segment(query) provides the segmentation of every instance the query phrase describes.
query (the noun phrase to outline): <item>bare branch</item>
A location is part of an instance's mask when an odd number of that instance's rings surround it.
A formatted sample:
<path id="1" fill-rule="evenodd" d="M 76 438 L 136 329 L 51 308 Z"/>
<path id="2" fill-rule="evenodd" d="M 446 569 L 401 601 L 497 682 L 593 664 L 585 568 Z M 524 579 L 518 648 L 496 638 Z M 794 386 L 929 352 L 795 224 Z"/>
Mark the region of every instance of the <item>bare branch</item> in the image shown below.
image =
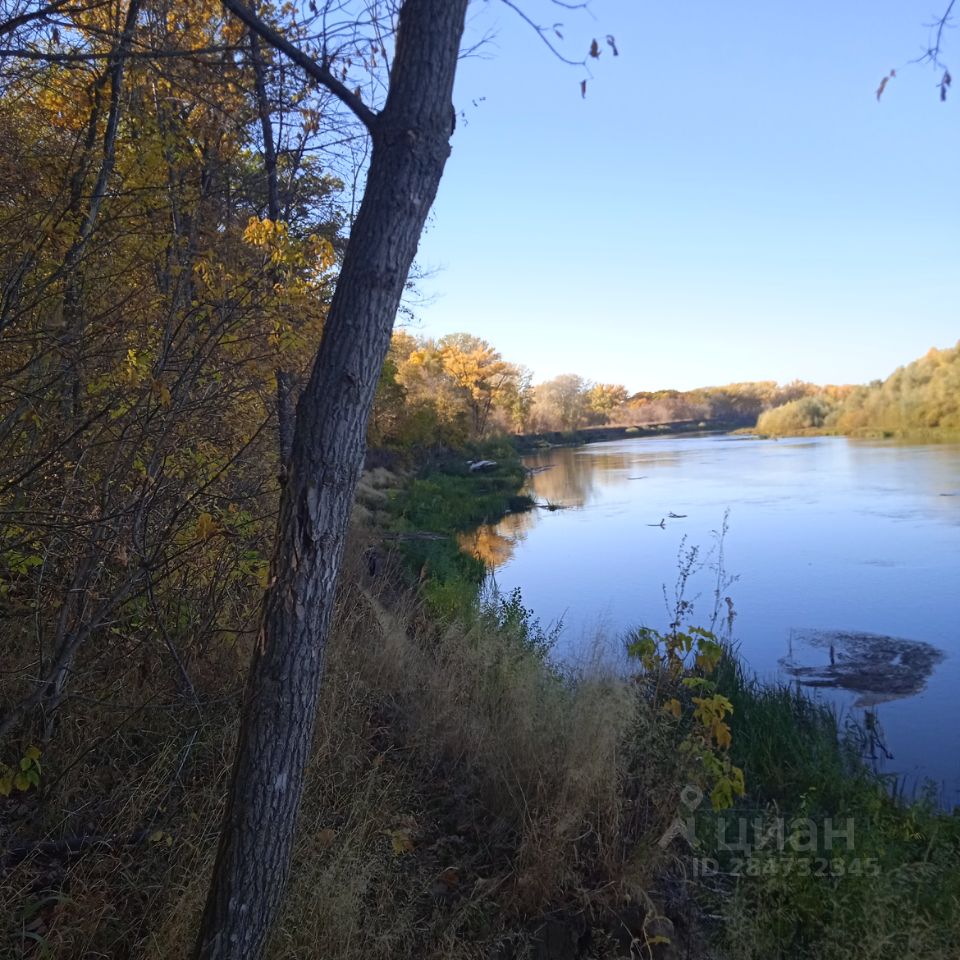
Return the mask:
<path id="1" fill-rule="evenodd" d="M 263 40 L 284 54 L 297 65 L 312 79 L 335 95 L 372 133 L 375 129 L 378 115 L 364 103 L 361 98 L 335 77 L 326 66 L 317 62 L 285 38 L 276 30 L 264 22 L 240 0 L 222 0 L 223 6 L 231 12 Z"/>
<path id="2" fill-rule="evenodd" d="M 52 63 L 84 63 L 105 60 L 109 61 L 115 55 L 113 51 L 93 52 L 70 52 L 56 53 L 25 49 L 0 48 L 0 59 L 11 58 Z M 242 49 L 235 45 L 218 45 L 209 47 L 178 50 L 165 50 L 153 49 L 131 50 L 126 54 L 128 59 L 186 59 L 195 58 L 201 55 L 231 53 Z"/>
<path id="3" fill-rule="evenodd" d="M 25 13 L 0 23 L 0 36 L 3 36 L 14 31 L 30 22 L 47 17 L 69 2 L 69 0 L 57 0 L 37 10 Z"/>
<path id="4" fill-rule="evenodd" d="M 941 49 L 943 34 L 952 17 L 952 12 L 957 0 L 950 0 L 947 9 L 937 23 L 937 30 L 935 42 L 931 50 L 933 58 L 938 62 Z"/>
<path id="5" fill-rule="evenodd" d="M 945 69 L 945 65 L 941 62 L 942 43 L 945 30 L 951 26 L 953 11 L 957 0 L 950 0 L 942 16 L 928 25 L 930 29 L 936 31 L 933 41 L 923 55 L 912 62 L 917 63 L 929 62 L 936 67 Z"/>
<path id="6" fill-rule="evenodd" d="M 512 0 L 502 0 L 502 2 L 512 10 L 535 31 L 542 41 L 559 60 L 569 65 L 586 67 L 586 58 L 579 60 L 574 60 L 564 55 L 553 42 L 550 38 L 549 33 L 552 28 L 542 27 L 534 21 Z M 557 5 L 570 9 L 577 9 L 586 5 L 582 4 L 569 4 L 560 1 Z"/>

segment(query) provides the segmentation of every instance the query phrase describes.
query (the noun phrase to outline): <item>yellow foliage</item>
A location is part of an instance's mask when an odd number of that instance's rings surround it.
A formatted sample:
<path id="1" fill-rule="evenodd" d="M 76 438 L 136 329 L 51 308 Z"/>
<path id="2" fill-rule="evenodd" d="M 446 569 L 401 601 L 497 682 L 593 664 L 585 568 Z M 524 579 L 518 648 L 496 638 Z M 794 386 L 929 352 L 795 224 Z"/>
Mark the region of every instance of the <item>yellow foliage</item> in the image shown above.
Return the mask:
<path id="1" fill-rule="evenodd" d="M 408 830 L 401 829 L 397 829 L 389 832 L 393 852 L 395 856 L 400 856 L 414 851 L 414 843 Z"/>
<path id="2" fill-rule="evenodd" d="M 196 532 L 198 537 L 202 540 L 207 540 L 219 531 L 217 523 L 210 513 L 204 512 L 199 515 L 196 524 Z"/>

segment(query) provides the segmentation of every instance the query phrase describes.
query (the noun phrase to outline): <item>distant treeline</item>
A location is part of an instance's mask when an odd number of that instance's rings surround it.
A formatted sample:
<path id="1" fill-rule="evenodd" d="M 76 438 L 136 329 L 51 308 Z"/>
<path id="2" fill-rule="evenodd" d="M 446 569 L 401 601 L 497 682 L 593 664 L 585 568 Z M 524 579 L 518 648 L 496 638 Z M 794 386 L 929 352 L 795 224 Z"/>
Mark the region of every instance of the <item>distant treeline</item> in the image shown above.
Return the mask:
<path id="1" fill-rule="evenodd" d="M 816 394 L 821 388 L 813 384 L 797 381 L 782 385 L 774 381 L 759 381 L 729 384 L 724 386 L 698 388 L 688 391 L 666 390 L 636 393 L 612 413 L 609 422 L 619 424 L 638 424 L 693 420 L 754 423 L 764 411 L 798 399 Z"/>
<path id="2" fill-rule="evenodd" d="M 855 387 L 829 388 L 798 398 L 765 412 L 758 418 L 757 430 L 767 435 L 791 435 L 817 433 L 861 436 L 936 437 L 960 436 L 960 342 L 954 348 L 932 349 L 923 357 L 897 370 L 885 380 Z"/>
<path id="3" fill-rule="evenodd" d="M 771 381 L 741 383 L 683 391 L 671 390 L 631 393 L 621 384 L 596 383 L 572 372 L 535 384 L 530 370 L 509 362 L 486 340 L 461 332 L 437 339 L 417 337 L 400 330 L 394 336 L 380 382 L 370 425 L 370 441 L 373 445 L 405 447 L 438 444 L 454 446 L 492 434 L 538 434 L 559 431 L 568 432 L 596 426 L 628 426 L 685 421 L 717 421 L 753 425 L 762 412 L 797 399 L 818 395 L 822 388 L 797 381 L 783 386 Z"/>

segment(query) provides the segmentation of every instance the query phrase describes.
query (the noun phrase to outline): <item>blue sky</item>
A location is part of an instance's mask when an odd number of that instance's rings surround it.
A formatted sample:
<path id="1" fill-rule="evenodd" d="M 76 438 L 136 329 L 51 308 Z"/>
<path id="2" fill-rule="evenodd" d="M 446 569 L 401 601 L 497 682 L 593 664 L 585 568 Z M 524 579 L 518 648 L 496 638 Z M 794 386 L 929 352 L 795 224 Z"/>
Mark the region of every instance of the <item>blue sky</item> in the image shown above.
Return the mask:
<path id="1" fill-rule="evenodd" d="M 432 335 L 464 330 L 488 338 L 510 360 L 528 365 L 540 380 L 566 371 L 640 390 L 761 379 L 861 382 L 885 375 L 934 346 L 950 346 L 960 339 L 960 177 L 960 82 L 949 102 L 940 104 L 933 70 L 907 62 L 922 53 L 939 0 L 813 0 L 802 5 L 774 0 L 592 0 L 592 16 L 558 9 L 544 0 L 525 0 L 524 9 L 542 23 L 564 20 L 567 50 L 580 56 L 593 36 L 615 35 L 621 55 L 614 59 L 606 47 L 581 100 L 582 68 L 561 65 L 513 13 L 495 0 L 481 0 L 470 7 L 473 37 L 492 27 L 497 35 L 484 53 L 461 62 L 455 99 L 462 118 L 418 260 L 432 274 L 419 285 L 430 301 L 418 309 L 414 331 Z M 946 59 L 960 63 L 960 30 L 947 37 Z M 873 92 L 891 67 L 898 71 L 878 105 Z"/>

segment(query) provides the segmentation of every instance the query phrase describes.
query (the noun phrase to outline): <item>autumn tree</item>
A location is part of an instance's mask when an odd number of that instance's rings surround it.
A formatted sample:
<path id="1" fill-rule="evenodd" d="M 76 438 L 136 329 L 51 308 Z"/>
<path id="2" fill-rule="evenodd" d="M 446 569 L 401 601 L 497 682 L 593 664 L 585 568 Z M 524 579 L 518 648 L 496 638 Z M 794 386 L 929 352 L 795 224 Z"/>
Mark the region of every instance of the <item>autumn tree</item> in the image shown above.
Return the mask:
<path id="1" fill-rule="evenodd" d="M 0 206 L 2 286 L 0 375 L 0 520 L 5 548 L 0 557 L 0 580 L 12 578 L 39 611 L 58 611 L 54 619 L 36 618 L 37 656 L 30 666 L 31 681 L 6 698 L 0 733 L 39 716 L 41 733 L 50 736 L 73 676 L 114 689 L 126 672 L 109 668 L 130 658 L 115 634 L 123 624 L 144 624 L 151 659 L 154 641 L 183 691 L 190 691 L 188 648 L 199 644 L 194 627 L 172 630 L 166 624 L 195 623 L 182 612 L 192 604 L 218 610 L 222 626 L 246 615 L 241 592 L 265 581 L 270 528 L 249 518 L 269 514 L 270 478 L 261 468 L 276 458 L 269 420 L 278 365 L 301 365 L 320 337 L 335 259 L 337 181 L 296 151 L 315 138 L 302 111 L 317 102 L 301 80 L 280 91 L 265 69 L 273 114 L 284 118 L 280 183 L 291 211 L 310 211 L 291 224 L 270 220 L 255 83 L 244 26 L 224 20 L 219 5 L 193 4 L 180 22 L 156 2 L 70 2 L 18 6 L 0 27 L 5 37 L 0 123 L 17 174 L 4 184 Z"/>
<path id="2" fill-rule="evenodd" d="M 363 458 L 365 433 L 394 322 L 422 230 L 442 176 L 455 119 L 452 92 L 468 0 L 402 0 L 392 52 L 388 51 L 379 29 L 371 38 L 357 28 L 350 42 L 373 52 L 369 60 L 391 61 L 382 108 L 374 110 L 356 89 L 345 83 L 352 59 L 324 42 L 314 58 L 237 0 L 222 0 L 238 20 L 307 73 L 311 80 L 336 96 L 365 128 L 372 145 L 363 198 L 352 227 L 316 360 L 298 404 L 291 459 L 281 501 L 277 537 L 247 691 L 229 798 L 197 949 L 199 957 L 259 957 L 283 893 L 308 754 L 348 517 Z M 549 44 L 548 30 L 535 27 Z"/>
<path id="3" fill-rule="evenodd" d="M 536 386 L 534 393 L 533 417 L 538 429 L 545 430 L 574 430 L 583 425 L 588 409 L 588 382 L 577 374 L 563 374 Z"/>
<path id="4" fill-rule="evenodd" d="M 623 385 L 615 384 L 597 383 L 590 387 L 587 393 L 587 405 L 592 416 L 597 422 L 606 423 L 615 411 L 625 403 L 629 395 L 628 390 Z"/>
<path id="5" fill-rule="evenodd" d="M 428 338 L 417 338 L 402 330 L 393 335 L 373 407 L 371 438 L 376 442 L 418 446 L 433 443 L 456 445 L 499 431 L 504 432 L 520 428 L 529 409 L 530 373 L 504 360 L 499 352 L 483 339 L 463 333 L 447 335 L 438 341 Z"/>
<path id="6" fill-rule="evenodd" d="M 56 0 L 5 7 L 0 133 L 5 137 L 0 309 L 3 339 L 2 502 L 4 576 L 37 612 L 37 658 L 19 676 L 0 728 L 54 718 L 79 671 L 114 693 L 136 663 L 163 664 L 179 696 L 192 699 L 191 658 L 221 632 L 240 634 L 250 588 L 264 585 L 228 801 L 196 953 L 203 957 L 259 957 L 284 890 L 351 501 L 364 452 L 364 438 L 400 298 L 445 163 L 455 120 L 451 93 L 468 0 L 420 0 L 364 5 L 359 17 L 338 2 L 252 9 L 239 0 Z M 315 159 L 317 132 L 332 123 L 343 164 L 361 142 L 363 193 L 346 245 L 339 243 L 328 200 L 341 186 Z M 287 373 L 302 384 L 287 458 L 277 441 Z M 477 426 L 496 383 L 468 387 Z M 283 477 L 274 547 L 267 546 L 277 474 Z"/>
<path id="7" fill-rule="evenodd" d="M 485 435 L 494 407 L 506 399 L 512 387 L 516 386 L 518 375 L 516 368 L 504 361 L 501 355 L 486 340 L 464 333 L 446 335 L 439 341 L 438 348 L 445 372 L 461 396 L 469 412 L 472 433 L 476 438 Z"/>
<path id="8" fill-rule="evenodd" d="M 366 128 L 373 143 L 363 200 L 352 228 L 315 364 L 298 403 L 290 463 L 281 501 L 277 538 L 245 699 L 237 752 L 218 851 L 196 948 L 197 957 L 260 957 L 284 890 L 312 732 L 348 517 L 363 457 L 365 433 L 392 328 L 423 226 L 447 159 L 453 124 L 452 88 L 468 0 L 405 0 L 401 7 L 387 94 L 381 110 L 375 111 L 333 74 L 328 58 L 313 59 L 237 0 L 225 0 L 225 6 L 247 27 L 306 71 L 310 78 L 339 97 Z"/>

